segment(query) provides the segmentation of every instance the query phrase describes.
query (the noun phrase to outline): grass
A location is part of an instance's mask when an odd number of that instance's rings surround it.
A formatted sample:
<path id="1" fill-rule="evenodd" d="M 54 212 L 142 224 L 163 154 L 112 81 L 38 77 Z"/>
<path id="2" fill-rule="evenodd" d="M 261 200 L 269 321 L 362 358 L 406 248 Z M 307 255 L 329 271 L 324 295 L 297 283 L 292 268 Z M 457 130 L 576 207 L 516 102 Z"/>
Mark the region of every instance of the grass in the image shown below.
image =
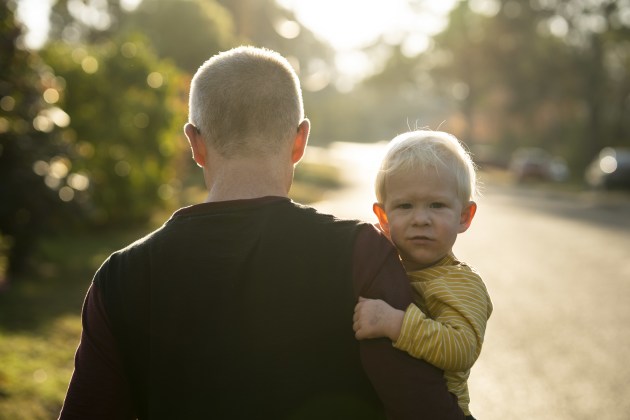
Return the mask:
<path id="1" fill-rule="evenodd" d="M 69 237 L 53 237 L 43 240 L 33 257 L 29 268 L 25 274 L 12 280 L 9 289 L 0 295 L 0 419 L 8 420 L 57 418 L 73 368 L 73 355 L 79 341 L 81 329 L 80 312 L 84 296 L 94 272 L 109 253 L 143 233 L 139 230 L 134 232 L 102 232 L 96 235 L 86 233 Z"/>
<path id="2" fill-rule="evenodd" d="M 0 293 L 0 420 L 35 420 L 56 418 L 61 407 L 73 369 L 73 356 L 80 339 L 81 327 L 80 313 L 83 299 L 95 271 L 111 252 L 138 238 L 148 231 L 150 227 L 140 227 L 131 230 L 90 232 L 62 236 L 48 237 L 41 241 L 25 274 L 11 280 L 10 287 Z M 311 163 L 299 166 L 291 193 L 291 199 L 304 203 L 317 201 L 326 189 L 341 187 L 337 171 L 332 167 L 322 164 Z M 205 193 L 202 188 L 187 192 L 190 196 L 183 199 L 193 202 L 204 199 Z M 170 215 L 163 212 L 154 215 L 152 225 L 160 224 Z"/>

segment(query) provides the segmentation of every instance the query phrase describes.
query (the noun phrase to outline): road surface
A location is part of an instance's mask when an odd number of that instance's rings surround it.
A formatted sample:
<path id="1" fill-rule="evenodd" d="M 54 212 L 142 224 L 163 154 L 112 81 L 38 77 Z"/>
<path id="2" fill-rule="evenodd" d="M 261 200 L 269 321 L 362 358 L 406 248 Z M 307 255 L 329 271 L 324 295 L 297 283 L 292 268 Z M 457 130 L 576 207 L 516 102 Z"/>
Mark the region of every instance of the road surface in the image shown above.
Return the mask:
<path id="1" fill-rule="evenodd" d="M 473 368 L 470 381 L 471 409 L 479 420 L 529 419 L 546 420 L 630 420 L 630 239 L 630 194 L 608 194 L 588 192 L 563 192 L 531 186 L 516 186 L 506 182 L 496 183 L 487 177 L 484 195 L 478 201 L 479 209 L 470 229 L 458 238 L 454 254 L 481 271 L 494 303 L 494 312 L 488 324 L 486 339 L 480 358 Z M 313 207 L 344 217 L 375 221 L 371 213 L 373 176 L 383 146 L 336 144 L 327 160 L 338 162 L 346 171 L 347 189 L 333 192 Z"/>

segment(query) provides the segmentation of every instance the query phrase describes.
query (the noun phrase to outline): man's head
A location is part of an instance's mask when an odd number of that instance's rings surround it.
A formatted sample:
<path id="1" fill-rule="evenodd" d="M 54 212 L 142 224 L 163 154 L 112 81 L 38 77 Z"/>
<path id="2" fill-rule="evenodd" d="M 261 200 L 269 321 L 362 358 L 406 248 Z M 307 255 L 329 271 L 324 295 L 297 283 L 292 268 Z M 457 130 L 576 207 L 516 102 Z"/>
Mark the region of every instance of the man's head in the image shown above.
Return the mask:
<path id="1" fill-rule="evenodd" d="M 267 156 L 275 154 L 287 147 L 295 137 L 298 127 L 304 119 L 304 111 L 300 85 L 297 75 L 286 59 L 277 53 L 266 49 L 243 46 L 215 55 L 204 63 L 198 70 L 192 79 L 189 103 L 189 123 L 196 127 L 208 146 L 225 158 Z"/>
<path id="2" fill-rule="evenodd" d="M 455 137 L 443 132 L 415 131 L 395 137 L 382 162 L 376 181 L 375 188 L 378 201 L 373 208 L 383 229 L 397 247 L 407 270 L 417 270 L 433 265 L 450 252 L 458 234 L 468 229 L 476 211 L 476 204 L 472 201 L 476 188 L 476 177 L 474 165 L 469 155 Z"/>

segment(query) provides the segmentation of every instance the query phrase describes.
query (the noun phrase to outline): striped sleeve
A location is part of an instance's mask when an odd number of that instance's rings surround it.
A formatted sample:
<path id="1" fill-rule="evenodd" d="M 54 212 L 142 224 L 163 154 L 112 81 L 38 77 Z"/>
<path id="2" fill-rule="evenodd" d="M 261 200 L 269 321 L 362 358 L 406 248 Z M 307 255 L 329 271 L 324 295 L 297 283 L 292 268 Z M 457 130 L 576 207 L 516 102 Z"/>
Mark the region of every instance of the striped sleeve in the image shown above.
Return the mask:
<path id="1" fill-rule="evenodd" d="M 423 277 L 418 281 L 410 274 L 411 283 L 418 294 L 424 298 L 423 307 L 426 307 L 427 315 L 415 305 L 410 305 L 406 310 L 400 335 L 394 346 L 416 358 L 423 359 L 441 369 L 449 371 L 462 371 L 470 369 L 480 354 L 487 321 L 492 310 L 492 305 L 483 281 L 475 272 L 465 265 L 443 266 L 423 270 Z"/>

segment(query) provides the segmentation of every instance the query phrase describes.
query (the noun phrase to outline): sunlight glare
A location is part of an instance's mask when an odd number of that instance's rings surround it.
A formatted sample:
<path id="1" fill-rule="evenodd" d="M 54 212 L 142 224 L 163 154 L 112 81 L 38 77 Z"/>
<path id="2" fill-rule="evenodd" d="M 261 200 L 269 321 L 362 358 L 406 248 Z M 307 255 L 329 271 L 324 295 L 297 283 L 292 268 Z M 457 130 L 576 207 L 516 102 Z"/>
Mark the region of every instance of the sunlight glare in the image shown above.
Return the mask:
<path id="1" fill-rule="evenodd" d="M 330 43 L 336 50 L 341 51 L 362 48 L 376 41 L 381 37 L 392 39 L 400 38 L 404 33 L 415 33 L 432 34 L 443 28 L 446 14 L 450 11 L 457 0 L 447 0 L 439 2 L 423 2 L 413 9 L 408 0 L 321 0 L 316 2 L 309 0 L 277 0 L 279 4 L 295 12 L 297 19 L 324 41 Z"/>
<path id="2" fill-rule="evenodd" d="M 398 0 L 370 0 L 366 1 L 356 0 L 321 0 L 317 2 L 307 1 L 296 2 L 296 14 L 301 22 L 326 41 L 332 44 L 336 49 L 343 50 L 364 46 L 376 40 L 379 36 L 387 31 L 390 23 L 398 18 L 404 7 L 404 1 Z"/>
<path id="3" fill-rule="evenodd" d="M 336 83 L 338 89 L 348 91 L 356 81 L 377 70 L 377 63 L 385 57 L 375 56 L 382 52 L 382 48 L 373 48 L 369 51 L 360 51 L 364 48 L 381 44 L 400 44 L 405 55 L 414 56 L 431 47 L 430 36 L 444 29 L 448 13 L 458 0 L 446 0 L 438 2 L 417 2 L 412 4 L 407 0 L 321 0 L 316 2 L 311 0 L 276 0 L 280 5 L 294 12 L 297 20 L 316 35 L 320 40 L 329 44 L 336 50 L 335 64 L 340 73 L 339 79 Z"/>
<path id="4" fill-rule="evenodd" d="M 42 47 L 47 38 L 50 27 L 49 16 L 52 5 L 50 0 L 46 1 L 38 0 L 21 0 L 17 2 L 17 18 L 26 25 L 27 29 L 25 36 L 25 42 L 28 47 L 36 49 Z"/>
<path id="5" fill-rule="evenodd" d="M 120 0 L 120 4 L 123 9 L 127 11 L 132 11 L 136 9 L 140 4 L 142 0 Z"/>

